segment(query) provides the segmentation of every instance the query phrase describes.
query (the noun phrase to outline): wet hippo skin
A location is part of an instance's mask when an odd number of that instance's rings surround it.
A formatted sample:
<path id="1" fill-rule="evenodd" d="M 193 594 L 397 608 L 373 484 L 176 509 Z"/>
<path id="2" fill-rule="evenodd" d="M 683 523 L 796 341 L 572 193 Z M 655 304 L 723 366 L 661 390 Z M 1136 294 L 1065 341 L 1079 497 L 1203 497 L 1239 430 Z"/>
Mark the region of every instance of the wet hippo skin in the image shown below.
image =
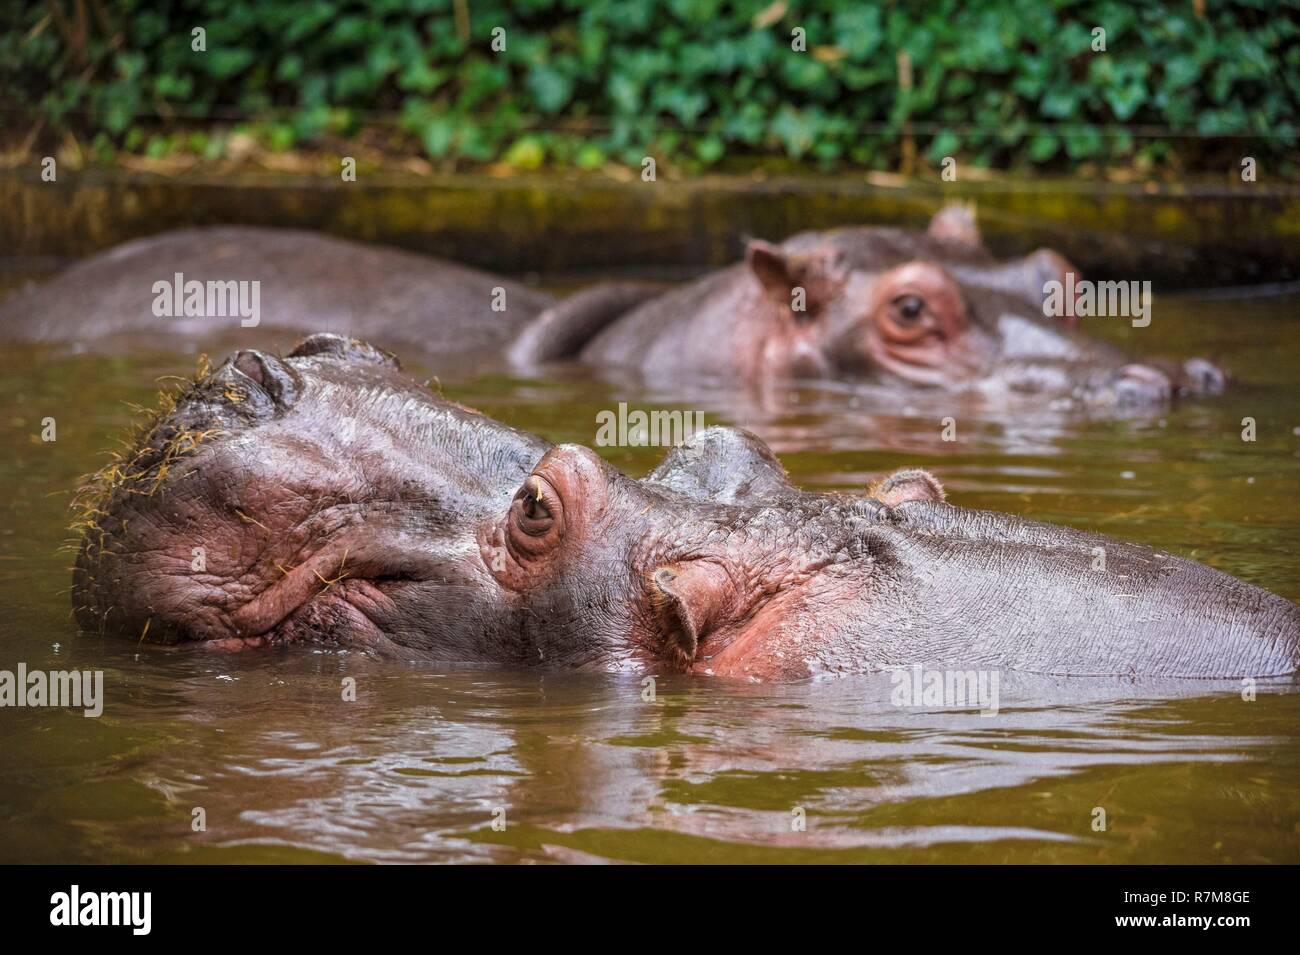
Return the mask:
<path id="1" fill-rule="evenodd" d="M 521 368 L 564 358 L 633 370 L 660 388 L 704 378 L 738 386 L 782 380 L 827 379 L 874 382 L 898 393 L 920 390 L 979 393 L 1000 404 L 1047 398 L 1092 408 L 1160 405 L 1181 395 L 1221 391 L 1228 376 L 1210 361 L 1196 358 L 1184 363 L 1141 364 L 1078 328 L 1070 305 L 1058 318 L 1045 316 L 1048 282 L 1075 282 L 1078 270 L 1056 252 L 1042 248 L 1022 258 L 999 261 L 985 248 L 970 210 L 953 205 L 938 212 L 925 232 L 883 228 L 851 228 L 799 234 L 778 245 L 751 240 L 743 262 L 666 293 L 620 286 L 599 286 L 577 294 L 542 312 L 523 329 L 508 353 Z"/>
<path id="2" fill-rule="evenodd" d="M 683 671 L 765 681 L 865 672 L 915 664 L 1008 669 L 1049 674 L 1227 678 L 1293 674 L 1300 660 L 1300 607 L 1198 563 L 1153 548 L 945 502 L 941 485 L 924 470 L 900 470 L 860 495 L 808 493 L 793 486 L 766 445 L 742 430 L 710 428 L 676 449 L 644 480 L 629 479 L 581 445 L 553 445 L 439 397 L 402 372 L 395 358 L 365 343 L 316 334 L 283 358 L 245 349 L 185 388 L 134 440 L 131 451 L 88 482 L 77 503 L 82 546 L 74 573 L 73 605 L 81 627 L 147 641 L 230 649 L 323 643 L 403 659 L 633 672 Z M 1097 548 L 1105 553 L 1105 570 L 1094 570 Z"/>
<path id="3" fill-rule="evenodd" d="M 704 380 L 735 390 L 808 378 L 879 384 L 892 392 L 974 392 L 998 406 L 1047 401 L 1090 408 L 1160 406 L 1182 395 L 1222 391 L 1228 376 L 1210 360 L 1141 364 L 1075 326 L 1070 316 L 1044 317 L 1044 284 L 1078 274 L 1059 254 L 1043 248 L 1022 258 L 998 261 L 984 246 L 969 210 L 950 206 L 937 214 L 925 232 L 878 228 L 852 228 L 796 235 L 780 245 L 751 240 L 743 262 L 672 290 L 641 282 L 600 283 L 556 303 L 550 296 L 510 280 L 432 257 L 300 231 L 231 226 L 179 230 L 129 242 L 75 264 L 55 278 L 0 303 L 0 339 L 64 343 L 103 350 L 178 343 L 215 354 L 241 347 L 287 348 L 302 334 L 321 331 L 354 336 L 465 371 L 495 367 L 507 360 L 529 372 L 549 362 L 571 360 L 638 373 L 660 388 Z M 182 306 L 186 283 L 257 283 L 257 324 L 217 307 L 198 315 L 157 314 L 161 283 L 163 300 Z"/>
<path id="4" fill-rule="evenodd" d="M 225 341 L 240 344 L 283 341 L 286 347 L 308 332 L 360 335 L 387 347 L 404 347 L 442 356 L 494 356 L 516 329 L 554 301 L 550 296 L 513 281 L 429 256 L 297 230 L 239 226 L 220 226 L 178 230 L 122 244 L 76 263 L 52 279 L 0 302 L 0 339 L 80 343 L 100 350 L 115 347 L 116 341 L 165 340 L 207 349 Z M 187 282 L 258 282 L 259 324 L 247 328 L 238 314 L 192 316 L 155 314 L 158 281 L 174 284 L 177 273 Z"/>

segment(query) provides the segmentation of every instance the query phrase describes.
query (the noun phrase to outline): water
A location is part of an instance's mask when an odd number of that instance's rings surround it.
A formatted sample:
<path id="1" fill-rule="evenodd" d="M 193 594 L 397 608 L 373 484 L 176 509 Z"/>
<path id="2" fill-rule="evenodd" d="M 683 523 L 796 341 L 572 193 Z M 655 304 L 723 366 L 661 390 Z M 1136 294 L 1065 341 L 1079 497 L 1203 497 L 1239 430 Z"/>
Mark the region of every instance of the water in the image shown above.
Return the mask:
<path id="1" fill-rule="evenodd" d="M 545 861 L 1300 862 L 1300 696 L 1292 680 L 1261 686 L 1258 700 L 1243 702 L 1239 685 L 1007 678 L 998 713 L 892 707 L 887 676 L 764 687 L 698 678 L 660 679 L 653 704 L 635 677 L 406 666 L 310 649 L 218 656 L 134 646 L 129 640 L 79 636 L 68 617 L 67 494 L 133 416 L 127 403 L 150 405 L 157 376 L 193 370 L 193 357 L 158 353 L 90 357 L 16 347 L 0 355 L 0 608 L 0 669 L 103 669 L 107 701 L 98 720 L 67 710 L 0 709 L 0 861 Z M 1099 319 L 1092 327 L 1138 354 L 1214 355 L 1247 382 L 1230 396 L 1145 416 L 1097 418 L 1024 408 L 1011 415 L 946 399 L 870 401 L 832 387 L 734 398 L 707 388 L 669 396 L 576 371 L 542 383 L 494 375 L 459 381 L 438 367 L 448 395 L 555 441 L 593 442 L 596 412 L 625 402 L 705 410 L 707 422 L 744 424 L 771 441 L 801 486 L 851 490 L 896 467 L 915 463 L 934 470 L 956 502 L 1100 531 L 1181 553 L 1300 600 L 1297 494 L 1300 490 L 1300 299 L 1213 300 L 1162 297 L 1147 330 Z M 601 448 L 618 467 L 640 475 L 660 458 L 658 449 Z M 958 441 L 940 441 L 941 418 L 956 418 Z M 43 417 L 57 419 L 57 442 L 39 440 Z M 1241 441 L 1242 418 L 1255 418 L 1257 441 Z M 357 701 L 341 700 L 344 678 L 356 679 Z M 206 831 L 191 825 L 201 807 Z"/>

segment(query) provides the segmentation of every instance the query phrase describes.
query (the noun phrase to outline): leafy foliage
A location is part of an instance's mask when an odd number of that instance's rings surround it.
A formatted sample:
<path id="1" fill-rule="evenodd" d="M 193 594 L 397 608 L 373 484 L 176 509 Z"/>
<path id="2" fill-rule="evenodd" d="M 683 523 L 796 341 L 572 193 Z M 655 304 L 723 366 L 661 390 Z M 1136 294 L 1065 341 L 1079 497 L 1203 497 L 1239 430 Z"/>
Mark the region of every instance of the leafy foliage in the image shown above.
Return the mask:
<path id="1" fill-rule="evenodd" d="M 180 148 L 212 157 L 223 153 L 222 131 L 246 123 L 270 149 L 287 149 L 333 137 L 379 131 L 389 148 L 422 152 L 434 160 L 596 166 L 610 159 L 636 164 L 646 154 L 694 168 L 749 157 L 893 168 L 908 135 L 932 163 L 953 154 L 980 165 L 1068 167 L 1091 161 L 1205 165 L 1242 154 L 1241 136 L 1258 157 L 1282 156 L 1294 146 L 1300 90 L 1300 21 L 1294 1 L 1238 0 L 1133 4 L 1124 0 L 940 0 L 927 4 L 767 0 L 385 0 L 174 0 L 49 0 L 0 10 L 0 88 L 10 137 L 87 137 L 104 156 L 121 149 L 159 156 Z M 195 27 L 206 30 L 206 51 L 191 49 Z M 1105 29 L 1106 52 L 1093 51 L 1095 27 Z M 806 52 L 791 49 L 796 27 L 806 35 Z M 505 50 L 493 51 L 494 30 L 504 30 Z"/>

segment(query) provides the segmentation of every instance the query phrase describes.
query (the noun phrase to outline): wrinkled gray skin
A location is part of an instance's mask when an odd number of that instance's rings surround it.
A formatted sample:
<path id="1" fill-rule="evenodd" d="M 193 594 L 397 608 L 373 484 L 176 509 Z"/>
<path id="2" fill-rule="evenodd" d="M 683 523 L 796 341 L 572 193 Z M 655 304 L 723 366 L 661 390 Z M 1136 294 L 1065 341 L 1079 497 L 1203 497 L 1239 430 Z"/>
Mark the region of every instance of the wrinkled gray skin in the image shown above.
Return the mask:
<path id="1" fill-rule="evenodd" d="M 322 331 L 364 337 L 384 347 L 418 349 L 441 356 L 494 357 L 523 323 L 554 302 L 550 296 L 507 279 L 431 257 L 302 231 L 256 227 L 224 226 L 177 230 L 120 245 L 76 263 L 50 281 L 17 294 L 0 304 L 0 339 L 61 343 L 76 342 L 111 348 L 170 340 L 204 347 L 281 343 L 286 348 L 304 334 Z M 187 281 L 260 281 L 260 325 L 243 328 L 239 317 L 157 317 L 153 311 L 156 281 L 173 282 L 177 272 Z M 503 291 L 505 311 L 493 309 L 495 288 Z"/>
<path id="2" fill-rule="evenodd" d="M 806 493 L 792 487 L 767 447 L 746 432 L 712 428 L 675 450 L 645 480 L 628 479 L 583 446 L 552 446 L 438 397 L 401 372 L 392 358 L 362 343 L 315 335 L 284 359 L 243 350 L 185 393 L 142 439 L 125 482 L 103 481 L 86 502 L 98 525 L 88 531 L 74 574 L 74 605 L 80 625 L 157 642 L 204 641 L 208 647 L 233 649 L 306 641 L 358 648 L 397 658 L 623 671 L 686 671 L 767 681 L 863 672 L 910 664 L 1080 675 L 1215 678 L 1293 674 L 1300 662 L 1300 607 L 1191 560 L 1100 536 L 943 503 L 939 484 L 923 471 L 901 471 L 859 497 Z M 1106 571 L 1092 570 L 1096 547 L 1105 547 Z M 195 547 L 207 560 L 195 570 Z"/>
<path id="3" fill-rule="evenodd" d="M 1021 259 L 999 261 L 986 249 L 968 209 L 952 205 L 938 212 L 925 233 L 883 228 L 851 228 L 798 234 L 780 245 L 750 241 L 744 262 L 663 294 L 639 293 L 633 287 L 598 287 L 579 293 L 540 314 L 523 330 L 509 355 L 523 367 L 564 358 L 635 370 L 657 387 L 702 378 L 733 384 L 802 379 L 829 379 L 876 382 L 896 390 L 923 389 L 979 393 L 1001 403 L 1049 398 L 1093 408 L 1160 405 L 1179 395 L 1222 391 L 1227 375 L 1207 360 L 1193 359 L 1180 366 L 1135 363 L 1120 351 L 1080 331 L 1072 318 L 1044 317 L 1044 284 L 1078 271 L 1057 253 L 1043 248 Z M 1126 318 L 1090 318 L 1092 322 L 1117 322 Z"/>

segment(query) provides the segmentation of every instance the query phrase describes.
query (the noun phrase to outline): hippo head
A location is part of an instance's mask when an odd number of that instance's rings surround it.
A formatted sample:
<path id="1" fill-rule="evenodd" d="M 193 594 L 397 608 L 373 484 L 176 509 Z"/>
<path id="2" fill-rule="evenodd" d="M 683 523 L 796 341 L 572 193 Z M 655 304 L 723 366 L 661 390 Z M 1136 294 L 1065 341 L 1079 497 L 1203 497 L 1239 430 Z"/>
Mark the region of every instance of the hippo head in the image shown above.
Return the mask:
<path id="1" fill-rule="evenodd" d="M 982 392 L 997 397 L 1017 395 L 1069 399 L 1087 406 L 1156 404 L 1183 393 L 1219 391 L 1227 376 L 1208 361 L 1195 359 L 1178 368 L 1133 363 L 1117 350 L 1078 331 L 1071 309 L 1058 318 L 1045 316 L 1046 287 L 1079 273 L 1064 257 L 1044 248 L 1020 259 L 998 261 L 987 251 L 968 208 L 950 205 L 936 214 L 925 234 L 883 228 L 850 228 L 797 235 L 779 245 L 756 240 L 748 244 L 745 264 L 782 322 L 762 352 L 765 375 L 873 379 L 916 386 Z"/>
<path id="2" fill-rule="evenodd" d="M 583 446 L 563 445 L 550 448 L 519 487 L 507 511 L 477 531 L 483 563 L 526 620 L 544 621 L 542 629 L 584 635 L 609 668 L 677 670 L 760 680 L 864 672 L 920 662 L 1096 675 L 1233 676 L 1293 673 L 1300 662 L 1300 607 L 1189 560 L 1082 532 L 951 506 L 934 476 L 920 469 L 900 470 L 859 495 L 813 494 L 794 488 L 767 447 L 747 432 L 715 427 L 673 450 L 646 480 L 630 480 Z M 1099 549 L 1109 561 L 1106 574 L 1095 569 Z"/>
<path id="3" fill-rule="evenodd" d="M 401 372 L 394 359 L 365 343 L 317 334 L 281 359 L 246 349 L 190 384 L 139 434 L 130 453 L 93 478 L 80 498 L 82 544 L 74 572 L 73 605 L 83 629 L 121 631 L 136 639 L 234 649 L 311 640 L 408 659 L 633 671 L 692 671 L 770 680 L 947 660 L 1054 672 L 1255 675 L 1294 671 L 1300 652 L 1300 609 L 1296 605 L 1193 562 L 1097 536 L 946 505 L 939 482 L 922 470 L 901 471 L 859 495 L 811 494 L 792 487 L 772 453 L 751 434 L 710 428 L 676 449 L 644 480 L 628 478 L 581 445 L 553 446 L 440 397 Z M 1106 551 L 1106 574 L 1089 567 L 1099 547 Z"/>
<path id="4" fill-rule="evenodd" d="M 466 528 L 497 514 L 546 448 L 544 443 L 440 398 L 402 373 L 395 358 L 369 345 L 333 335 L 315 335 L 281 358 L 246 349 L 191 384 L 140 434 L 131 453 L 94 476 L 81 495 L 83 542 L 73 579 L 78 622 L 86 629 L 110 628 L 158 642 L 204 641 L 228 648 L 287 640 L 308 633 L 382 651 L 395 645 L 441 647 L 453 659 L 491 658 L 477 640 L 490 639 L 490 627 L 477 630 L 469 593 L 481 593 L 488 579 Z"/>

